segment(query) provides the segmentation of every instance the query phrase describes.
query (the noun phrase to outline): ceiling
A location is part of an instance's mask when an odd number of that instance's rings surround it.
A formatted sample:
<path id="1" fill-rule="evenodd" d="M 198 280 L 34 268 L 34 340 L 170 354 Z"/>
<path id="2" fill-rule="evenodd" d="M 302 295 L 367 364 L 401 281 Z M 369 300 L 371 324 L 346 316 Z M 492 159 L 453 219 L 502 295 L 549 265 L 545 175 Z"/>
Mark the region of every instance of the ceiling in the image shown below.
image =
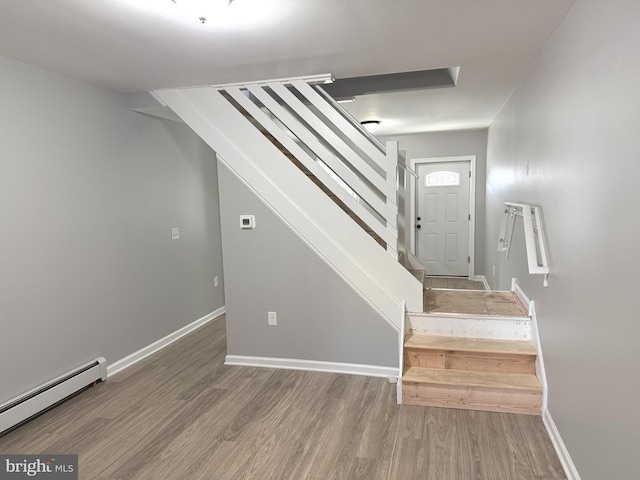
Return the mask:
<path id="1" fill-rule="evenodd" d="M 460 67 L 456 87 L 360 96 L 345 106 L 358 120 L 382 120 L 378 135 L 488 127 L 575 1 L 576 0 L 234 0 L 219 19 L 208 19 L 205 24 L 187 16 L 170 0 L 0 0 L 0 55 L 35 64 L 123 92 L 137 92 L 160 88 L 226 83 L 330 73 L 337 79 L 455 67 Z"/>

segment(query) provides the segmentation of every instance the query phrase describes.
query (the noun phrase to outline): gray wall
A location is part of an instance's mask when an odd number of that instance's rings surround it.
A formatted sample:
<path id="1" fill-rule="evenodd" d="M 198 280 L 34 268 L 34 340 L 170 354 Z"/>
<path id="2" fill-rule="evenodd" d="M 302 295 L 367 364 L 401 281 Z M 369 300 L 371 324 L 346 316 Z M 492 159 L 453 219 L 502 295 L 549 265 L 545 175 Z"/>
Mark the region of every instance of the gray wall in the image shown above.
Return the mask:
<path id="1" fill-rule="evenodd" d="M 422 158 L 476 155 L 476 203 L 475 262 L 474 267 L 476 275 L 484 275 L 486 271 L 483 253 L 485 249 L 485 180 L 487 141 L 487 129 L 439 132 L 432 132 L 380 137 L 380 141 L 398 140 L 400 150 L 406 151 L 406 160 L 408 165 L 411 159 Z M 407 245 L 411 244 L 407 240 Z"/>
<path id="2" fill-rule="evenodd" d="M 486 275 L 494 288 L 509 288 L 510 277 L 516 277 L 528 295 L 535 300 L 549 385 L 549 410 L 583 480 L 638 478 L 638 446 L 640 442 L 640 417 L 637 404 L 640 393 L 637 352 L 640 335 L 637 294 L 640 259 L 640 201 L 637 188 L 640 177 L 640 28 L 640 1 L 578 1 L 489 130 L 487 185 L 487 266 L 496 265 L 497 276 Z M 503 200 L 536 204 L 542 207 L 551 267 L 550 286 L 543 289 L 541 277 L 527 275 L 521 234 L 513 244 L 513 254 L 508 260 L 497 254 L 496 247 Z M 529 175 L 525 175 L 525 163 L 529 162 Z"/>
<path id="3" fill-rule="evenodd" d="M 0 314 L 0 403 L 99 355 L 112 363 L 224 305 L 223 287 L 213 288 L 213 275 L 222 275 L 216 164 L 213 152 L 184 125 L 152 118 L 128 110 L 123 95 L 46 70 L 0 57 L 0 89 L 3 98 L 0 113 Z M 170 227 L 180 227 L 181 240 L 170 240 Z"/>
<path id="4" fill-rule="evenodd" d="M 336 362 L 392 367 L 398 367 L 397 334 L 301 240 L 225 167 L 219 164 L 219 185 L 224 258 L 228 354 Z M 242 214 L 256 215 L 256 228 L 252 230 L 240 230 L 238 217 Z M 276 311 L 279 326 L 267 326 L 267 311 Z"/>

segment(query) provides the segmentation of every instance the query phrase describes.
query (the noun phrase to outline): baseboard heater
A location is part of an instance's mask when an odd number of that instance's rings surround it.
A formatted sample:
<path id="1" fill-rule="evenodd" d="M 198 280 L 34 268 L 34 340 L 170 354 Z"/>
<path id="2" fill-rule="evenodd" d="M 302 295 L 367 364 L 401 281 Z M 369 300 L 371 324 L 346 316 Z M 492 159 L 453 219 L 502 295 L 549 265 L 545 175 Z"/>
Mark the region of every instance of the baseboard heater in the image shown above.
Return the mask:
<path id="1" fill-rule="evenodd" d="M 107 364 L 105 359 L 100 357 L 69 372 L 53 379 L 23 394 L 0 405 L 0 435 L 4 434 L 41 413 L 98 381 L 105 381 L 107 377 Z"/>

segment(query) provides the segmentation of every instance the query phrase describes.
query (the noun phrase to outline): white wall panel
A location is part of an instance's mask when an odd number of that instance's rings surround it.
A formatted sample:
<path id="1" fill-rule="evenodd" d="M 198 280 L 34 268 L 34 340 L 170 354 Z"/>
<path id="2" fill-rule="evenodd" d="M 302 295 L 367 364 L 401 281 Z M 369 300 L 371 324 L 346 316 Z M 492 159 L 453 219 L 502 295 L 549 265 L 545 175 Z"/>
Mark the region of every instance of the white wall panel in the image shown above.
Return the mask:
<path id="1" fill-rule="evenodd" d="M 215 153 L 184 125 L 129 111 L 125 95 L 26 64 L 0 57 L 0 84 L 3 93 L 0 120 L 2 150 L 0 164 L 0 403 L 101 355 L 111 362 L 121 359 L 224 305 Z M 171 241 L 170 228 L 180 227 L 180 240 Z M 213 287 L 213 276 L 219 276 L 220 287 Z"/>
<path id="2" fill-rule="evenodd" d="M 549 410 L 583 480 L 609 478 L 624 479 L 637 478 L 637 446 L 640 442 L 640 416 L 636 414 L 640 387 L 636 358 L 640 333 L 636 302 L 640 253 L 640 197 L 638 193 L 640 138 L 640 58 L 637 47 L 640 43 L 640 3 L 620 0 L 606 1 L 578 0 L 488 132 L 486 277 L 493 288 L 507 288 L 514 276 L 530 299 L 535 300 L 549 388 Z M 504 200 L 540 205 L 544 219 L 551 274 L 545 289 L 539 276 L 529 276 L 521 226 L 515 230 L 509 260 L 496 251 Z M 495 264 L 496 275 L 490 275 Z"/>

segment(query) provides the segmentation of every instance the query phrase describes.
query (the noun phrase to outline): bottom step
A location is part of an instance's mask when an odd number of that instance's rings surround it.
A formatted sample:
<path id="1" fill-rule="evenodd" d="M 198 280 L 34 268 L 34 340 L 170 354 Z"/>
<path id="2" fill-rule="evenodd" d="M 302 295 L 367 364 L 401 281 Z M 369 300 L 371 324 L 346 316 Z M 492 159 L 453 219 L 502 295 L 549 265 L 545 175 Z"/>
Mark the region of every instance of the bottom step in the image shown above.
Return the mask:
<path id="1" fill-rule="evenodd" d="M 410 367 L 402 377 L 403 404 L 478 410 L 536 415 L 541 415 L 542 389 L 535 375 L 515 374 L 503 374 Z"/>

